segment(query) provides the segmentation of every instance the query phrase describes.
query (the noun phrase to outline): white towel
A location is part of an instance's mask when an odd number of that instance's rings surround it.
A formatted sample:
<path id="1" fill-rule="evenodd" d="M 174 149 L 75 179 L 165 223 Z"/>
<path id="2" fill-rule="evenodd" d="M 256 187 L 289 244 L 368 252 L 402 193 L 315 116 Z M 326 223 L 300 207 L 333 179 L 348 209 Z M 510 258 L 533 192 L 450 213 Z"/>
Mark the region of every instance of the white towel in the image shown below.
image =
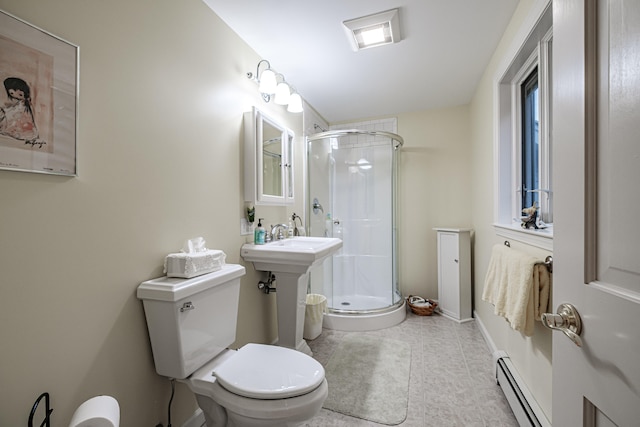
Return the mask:
<path id="1" fill-rule="evenodd" d="M 494 313 L 505 318 L 514 330 L 520 331 L 527 336 L 532 336 L 534 331 L 534 320 L 540 320 L 541 314 L 546 312 L 549 298 L 550 286 L 550 274 L 541 260 L 503 245 L 494 245 L 485 281 L 482 299 L 494 305 Z"/>

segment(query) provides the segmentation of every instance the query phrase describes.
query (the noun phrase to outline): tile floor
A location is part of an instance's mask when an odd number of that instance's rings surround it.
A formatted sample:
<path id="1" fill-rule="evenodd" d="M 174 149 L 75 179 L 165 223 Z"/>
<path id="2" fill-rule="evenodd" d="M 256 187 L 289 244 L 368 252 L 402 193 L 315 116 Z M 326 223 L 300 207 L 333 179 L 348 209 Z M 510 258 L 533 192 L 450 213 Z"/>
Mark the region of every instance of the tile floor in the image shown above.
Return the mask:
<path id="1" fill-rule="evenodd" d="M 365 334 L 370 336 L 407 341 L 412 344 L 412 357 L 407 418 L 400 426 L 407 427 L 455 427 L 518 427 L 517 423 L 501 390 L 495 383 L 493 362 L 487 346 L 475 322 L 459 324 L 440 315 L 420 316 L 408 313 L 405 321 L 399 325 L 383 330 L 367 332 L 347 332 L 324 329 L 319 338 L 308 342 L 317 360 L 323 364 L 327 363 L 332 353 L 342 338 L 349 334 Z M 313 427 L 384 426 L 377 423 L 355 418 L 331 411 L 322 408 L 320 413 L 304 426 Z"/>

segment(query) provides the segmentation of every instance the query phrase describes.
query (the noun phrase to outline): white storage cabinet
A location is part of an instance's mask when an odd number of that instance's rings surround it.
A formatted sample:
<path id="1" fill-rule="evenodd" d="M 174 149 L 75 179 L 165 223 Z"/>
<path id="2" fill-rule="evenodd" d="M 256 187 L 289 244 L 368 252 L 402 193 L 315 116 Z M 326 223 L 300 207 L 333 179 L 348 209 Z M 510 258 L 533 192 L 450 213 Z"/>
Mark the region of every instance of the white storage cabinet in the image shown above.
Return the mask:
<path id="1" fill-rule="evenodd" d="M 471 246 L 470 237 L 472 229 L 435 228 L 437 236 L 438 272 L 438 300 L 439 308 L 442 314 L 461 323 L 472 320 L 471 258 Z"/>

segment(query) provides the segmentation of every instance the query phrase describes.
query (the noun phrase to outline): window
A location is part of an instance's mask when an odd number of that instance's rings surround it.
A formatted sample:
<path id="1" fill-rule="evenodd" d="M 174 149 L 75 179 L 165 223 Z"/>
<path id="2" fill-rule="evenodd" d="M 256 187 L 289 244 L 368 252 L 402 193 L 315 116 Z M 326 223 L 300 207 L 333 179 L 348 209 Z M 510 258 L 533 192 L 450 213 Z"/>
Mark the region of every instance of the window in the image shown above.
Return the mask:
<path id="1" fill-rule="evenodd" d="M 498 169 L 496 180 L 495 226 L 498 234 L 548 249 L 552 249 L 553 197 L 551 169 L 551 83 L 552 15 L 550 3 L 532 20 L 533 26 L 523 38 L 522 42 L 513 44 L 514 56 L 509 58 L 502 73 L 498 75 L 496 87 L 497 107 L 496 111 L 497 127 L 495 152 Z M 523 209 L 536 205 L 537 209 L 536 228 L 524 229 L 522 225 Z"/>
<path id="2" fill-rule="evenodd" d="M 522 113 L 520 118 L 520 122 L 522 129 L 520 143 L 521 153 L 521 172 L 520 177 L 521 203 L 521 207 L 528 207 L 535 204 L 539 206 L 539 197 L 535 190 L 540 188 L 539 174 L 539 118 L 538 109 L 539 105 L 538 100 L 538 71 L 537 66 L 526 78 L 520 87 Z"/>
<path id="3" fill-rule="evenodd" d="M 522 210 L 535 205 L 538 209 L 537 226 L 544 228 L 551 227 L 553 218 L 552 205 L 551 159 L 550 110 L 551 52 L 552 40 L 550 30 L 537 45 L 529 59 L 520 70 L 512 84 L 512 89 L 516 100 L 512 115 L 513 127 L 516 131 L 513 135 L 514 152 L 516 153 L 514 169 L 513 188 L 516 193 L 513 218 L 519 220 Z"/>

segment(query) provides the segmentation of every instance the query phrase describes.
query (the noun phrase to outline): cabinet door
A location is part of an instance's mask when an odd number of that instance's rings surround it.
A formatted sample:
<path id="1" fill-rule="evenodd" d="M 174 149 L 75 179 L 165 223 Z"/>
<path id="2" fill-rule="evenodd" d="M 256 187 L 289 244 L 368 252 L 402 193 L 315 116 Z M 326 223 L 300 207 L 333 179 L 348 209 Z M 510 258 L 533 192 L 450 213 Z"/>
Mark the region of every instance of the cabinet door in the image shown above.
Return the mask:
<path id="1" fill-rule="evenodd" d="M 440 308 L 444 313 L 457 319 L 461 318 L 459 309 L 460 299 L 459 245 L 459 237 L 457 233 L 440 232 L 439 235 L 439 298 Z"/>
<path id="2" fill-rule="evenodd" d="M 245 200 L 257 205 L 283 206 L 294 203 L 294 190 L 293 151 L 294 133 L 261 111 L 254 107 L 251 112 L 244 113 L 244 132 L 245 144 L 244 148 L 245 162 L 245 171 L 244 184 Z"/>

